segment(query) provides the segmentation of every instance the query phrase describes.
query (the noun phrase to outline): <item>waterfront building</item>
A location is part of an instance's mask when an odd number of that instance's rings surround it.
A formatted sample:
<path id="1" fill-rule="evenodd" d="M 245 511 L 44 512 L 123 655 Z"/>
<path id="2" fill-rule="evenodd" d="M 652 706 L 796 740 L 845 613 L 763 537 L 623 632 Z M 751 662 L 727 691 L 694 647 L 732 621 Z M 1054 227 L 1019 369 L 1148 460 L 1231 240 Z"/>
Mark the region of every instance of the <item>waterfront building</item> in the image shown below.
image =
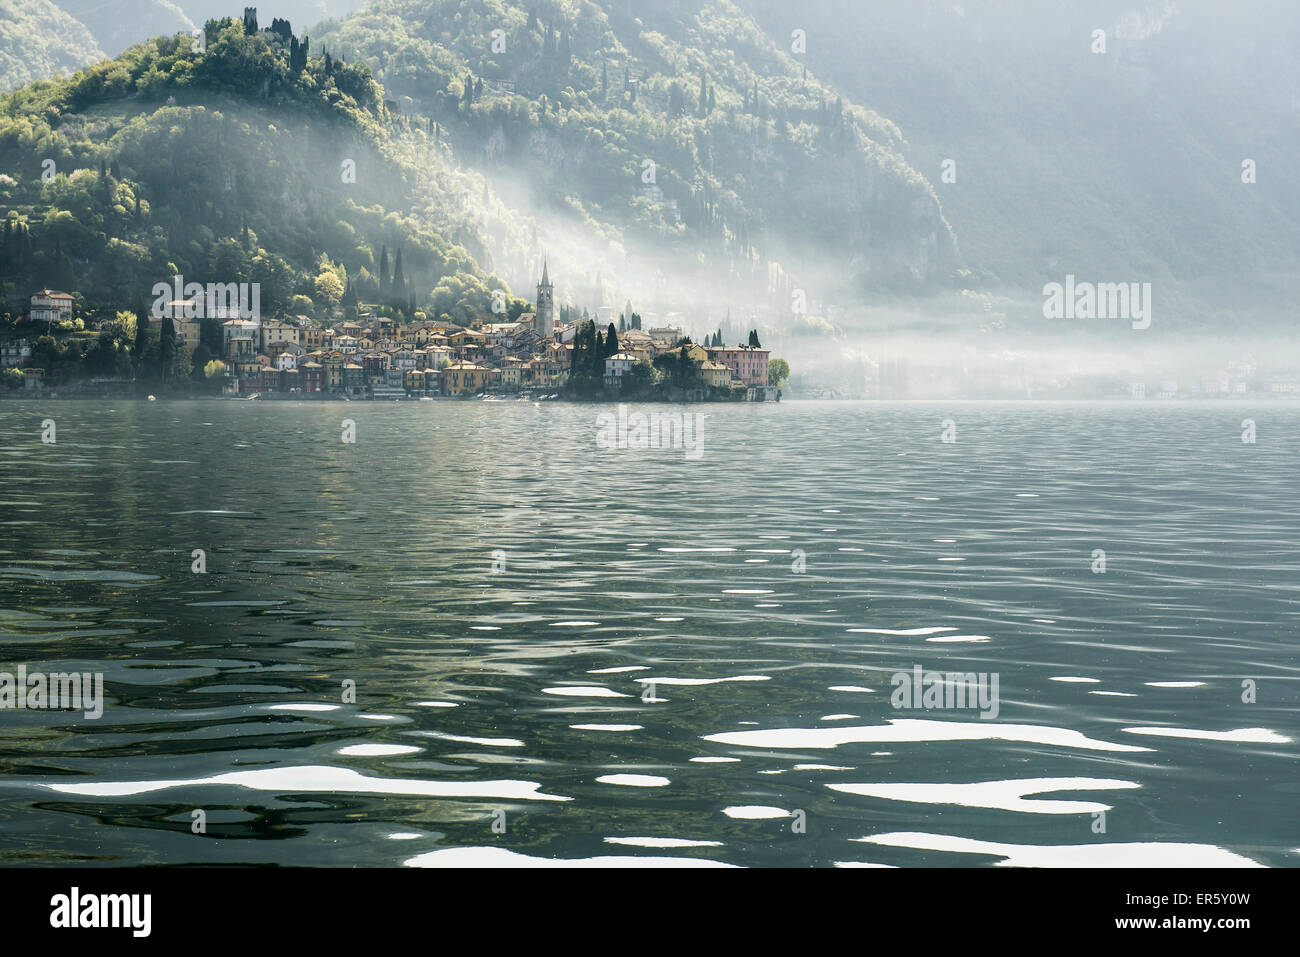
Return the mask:
<path id="1" fill-rule="evenodd" d="M 30 361 L 32 354 L 32 348 L 30 342 L 26 339 L 16 339 L 0 343 L 0 366 L 7 368 L 24 366 Z"/>
<path id="2" fill-rule="evenodd" d="M 304 393 L 318 393 L 323 391 L 323 370 L 321 365 L 317 362 L 309 360 L 300 364 L 298 368 L 301 376 L 301 388 Z"/>
<path id="3" fill-rule="evenodd" d="M 450 364 L 442 370 L 442 389 L 448 394 L 471 394 L 485 390 L 490 384 L 492 370 L 474 363 L 465 361 L 458 361 Z"/>
<path id="4" fill-rule="evenodd" d="M 746 386 L 766 388 L 768 384 L 768 366 L 770 351 L 759 347 L 744 346 L 728 347 L 711 347 L 707 351 L 709 360 L 725 366 Z"/>
<path id="5" fill-rule="evenodd" d="M 608 388 L 620 388 L 623 375 L 627 373 L 637 361 L 635 357 L 627 353 L 619 352 L 605 359 L 604 385 Z"/>

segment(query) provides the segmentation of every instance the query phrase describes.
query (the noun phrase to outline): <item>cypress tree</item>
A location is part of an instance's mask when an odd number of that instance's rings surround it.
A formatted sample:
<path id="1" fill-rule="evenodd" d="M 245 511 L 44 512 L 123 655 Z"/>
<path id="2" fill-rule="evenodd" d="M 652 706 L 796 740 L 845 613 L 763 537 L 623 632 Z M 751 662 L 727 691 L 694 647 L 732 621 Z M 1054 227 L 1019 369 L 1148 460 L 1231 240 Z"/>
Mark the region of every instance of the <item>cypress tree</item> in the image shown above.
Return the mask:
<path id="1" fill-rule="evenodd" d="M 162 319 L 160 325 L 159 354 L 159 366 L 160 376 L 163 382 L 167 381 L 176 351 L 176 338 L 174 321 L 166 314 Z"/>
<path id="2" fill-rule="evenodd" d="M 148 345 L 149 315 L 142 306 L 136 309 L 136 322 L 137 326 L 135 340 L 133 346 L 133 356 L 136 362 L 138 371 L 142 371 L 142 364 Z"/>

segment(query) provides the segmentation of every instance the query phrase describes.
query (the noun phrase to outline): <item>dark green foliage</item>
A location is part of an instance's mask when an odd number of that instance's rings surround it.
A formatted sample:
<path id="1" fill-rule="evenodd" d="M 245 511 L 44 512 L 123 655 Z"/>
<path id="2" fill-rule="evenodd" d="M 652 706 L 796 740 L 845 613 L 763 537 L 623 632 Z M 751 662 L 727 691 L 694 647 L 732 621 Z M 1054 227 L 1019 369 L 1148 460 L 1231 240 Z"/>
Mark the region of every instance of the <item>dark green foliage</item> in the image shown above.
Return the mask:
<path id="1" fill-rule="evenodd" d="M 52 286 L 83 294 L 88 311 L 102 315 L 153 300 L 153 286 L 181 273 L 187 281 L 260 283 L 263 314 L 281 314 L 295 294 L 313 295 L 322 257 L 346 271 L 355 296 L 377 298 L 373 249 L 392 243 L 402 250 L 401 274 L 390 305 L 405 315 L 420 307 L 464 321 L 487 310 L 491 294 L 472 254 L 439 234 L 432 217 L 417 218 L 405 211 L 442 203 L 441 182 L 426 181 L 418 204 L 412 197 L 421 145 L 392 133 L 368 66 L 309 59 L 307 40 L 284 42 L 285 21 L 276 21 L 275 28 L 248 36 L 243 22 L 227 19 L 206 24 L 207 50 L 198 53 L 187 36 L 158 38 L 70 78 L 0 97 L 0 170 L 20 171 L 14 183 L 0 177 L 0 312 L 21 313 L 32 290 Z M 340 156 L 361 170 L 351 183 L 340 175 Z M 56 176 L 42 183 L 42 163 L 53 159 Z"/>

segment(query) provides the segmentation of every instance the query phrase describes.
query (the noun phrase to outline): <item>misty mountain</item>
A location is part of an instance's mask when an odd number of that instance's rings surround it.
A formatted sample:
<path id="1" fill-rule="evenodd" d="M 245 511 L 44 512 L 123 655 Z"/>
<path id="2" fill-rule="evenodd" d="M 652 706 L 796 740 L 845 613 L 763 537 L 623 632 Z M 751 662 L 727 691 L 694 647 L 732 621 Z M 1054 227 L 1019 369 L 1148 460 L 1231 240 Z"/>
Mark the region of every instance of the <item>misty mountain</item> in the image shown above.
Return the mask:
<path id="1" fill-rule="evenodd" d="M 153 37 L 191 31 L 195 25 L 182 8 L 182 4 L 173 0 L 56 0 L 59 7 L 82 23 L 96 39 L 97 43 L 108 56 L 116 56 L 130 46 Z"/>
<path id="2" fill-rule="evenodd" d="M 954 240 L 929 181 L 903 159 L 901 134 L 890 120 L 811 77 L 737 6 L 727 0 L 638 4 L 625 0 L 526 2 L 522 0 L 379 0 L 362 10 L 316 29 L 313 44 L 370 64 L 398 110 L 438 122 L 460 162 L 484 173 L 493 188 L 552 223 L 551 236 L 601 237 L 604 260 L 594 267 L 589 247 L 562 258 L 570 269 L 587 263 L 588 280 L 648 281 L 661 271 L 676 281 L 768 297 L 788 314 L 791 298 L 807 294 L 805 275 L 832 276 L 847 289 L 925 291 L 951 283 L 958 267 Z M 498 252 L 511 266 L 517 252 Z"/>
<path id="3" fill-rule="evenodd" d="M 104 54 L 90 31 L 73 17 L 47 0 L 0 0 L 0 92 L 62 73 L 68 73 L 103 58 Z"/>
<path id="4" fill-rule="evenodd" d="M 1096 280 L 1154 282 L 1168 317 L 1174 306 L 1214 323 L 1230 322 L 1243 309 L 1289 308 L 1297 291 L 1293 265 L 1300 251 L 1300 180 L 1290 172 L 1300 147 L 1300 8 L 1286 0 L 1244 0 L 1230 4 L 1204 0 L 1102 0 L 1085 4 L 1060 0 L 933 0 L 899 3 L 888 0 L 740 0 L 771 35 L 788 42 L 793 30 L 806 30 L 808 70 L 896 121 L 906 142 L 902 154 L 934 184 L 967 265 L 980 285 L 1039 295 L 1042 285 L 1071 273 Z M 1258 182 L 1242 183 L 1245 160 L 1253 160 Z M 1105 31 L 1106 52 L 1095 52 L 1094 30 Z M 955 182 L 943 182 L 944 161 L 953 160 Z"/>

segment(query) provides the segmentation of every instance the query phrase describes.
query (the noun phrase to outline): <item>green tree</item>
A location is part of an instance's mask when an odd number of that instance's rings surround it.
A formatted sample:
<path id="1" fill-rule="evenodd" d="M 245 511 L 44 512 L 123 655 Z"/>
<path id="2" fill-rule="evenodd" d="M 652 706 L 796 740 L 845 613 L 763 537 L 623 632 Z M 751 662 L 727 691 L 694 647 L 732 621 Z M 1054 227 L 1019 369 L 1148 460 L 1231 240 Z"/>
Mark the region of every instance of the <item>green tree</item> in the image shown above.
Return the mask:
<path id="1" fill-rule="evenodd" d="M 149 316 L 142 306 L 136 313 L 136 327 L 135 338 L 132 351 L 138 374 L 143 373 L 142 364 L 147 353 L 150 341 L 149 330 Z"/>
<path id="2" fill-rule="evenodd" d="M 773 358 L 769 360 L 769 383 L 780 389 L 787 382 L 790 376 L 790 368 L 786 360 L 779 358 Z"/>
<path id="3" fill-rule="evenodd" d="M 315 298 L 316 302 L 324 306 L 331 307 L 335 305 L 341 300 L 344 291 L 344 287 L 335 271 L 325 270 L 315 277 L 314 284 Z"/>
<path id="4" fill-rule="evenodd" d="M 164 383 L 168 381 L 177 353 L 177 345 L 175 327 L 175 320 L 165 316 L 160 321 L 158 360 L 158 368 L 161 379 Z"/>

